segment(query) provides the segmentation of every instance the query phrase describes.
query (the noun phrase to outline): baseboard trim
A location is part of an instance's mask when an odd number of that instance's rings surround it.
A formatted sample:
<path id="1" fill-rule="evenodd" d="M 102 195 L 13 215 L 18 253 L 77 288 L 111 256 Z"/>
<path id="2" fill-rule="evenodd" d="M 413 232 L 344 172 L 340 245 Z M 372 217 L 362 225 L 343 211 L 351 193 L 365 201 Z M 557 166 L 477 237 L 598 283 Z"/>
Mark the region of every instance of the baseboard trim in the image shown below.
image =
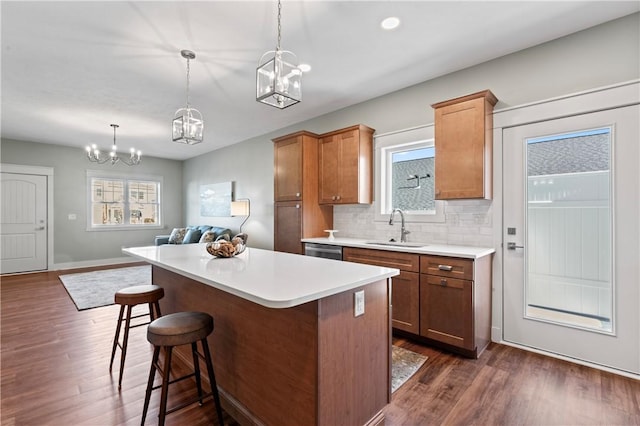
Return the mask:
<path id="1" fill-rule="evenodd" d="M 118 264 L 135 263 L 140 261 L 128 256 L 126 257 L 115 258 L 107 259 L 101 259 L 86 261 L 74 262 L 62 263 L 54 264 L 52 270 L 61 270 L 82 268 L 102 266 Z M 37 272 L 43 272 L 42 270 Z"/>
<path id="2" fill-rule="evenodd" d="M 580 365 L 600 370 L 633 379 L 640 381 L 640 374 L 636 374 L 632 372 L 625 371 L 594 363 L 577 359 L 551 352 L 545 351 L 531 347 L 512 342 L 502 340 L 495 343 L 517 348 L 523 350 L 547 356 Z"/>

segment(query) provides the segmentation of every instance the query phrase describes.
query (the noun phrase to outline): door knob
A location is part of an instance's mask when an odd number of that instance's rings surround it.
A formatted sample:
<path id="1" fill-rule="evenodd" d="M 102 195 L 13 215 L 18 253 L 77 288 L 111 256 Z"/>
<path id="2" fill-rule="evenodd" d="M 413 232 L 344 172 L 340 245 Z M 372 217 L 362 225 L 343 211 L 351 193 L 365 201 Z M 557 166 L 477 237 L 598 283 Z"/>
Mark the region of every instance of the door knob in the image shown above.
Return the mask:
<path id="1" fill-rule="evenodd" d="M 519 246 L 514 242 L 507 242 L 507 249 L 510 250 L 520 249 L 524 249 L 524 246 Z"/>
<path id="2" fill-rule="evenodd" d="M 35 228 L 35 230 L 43 230 L 46 228 L 43 226 L 41 227 Z"/>

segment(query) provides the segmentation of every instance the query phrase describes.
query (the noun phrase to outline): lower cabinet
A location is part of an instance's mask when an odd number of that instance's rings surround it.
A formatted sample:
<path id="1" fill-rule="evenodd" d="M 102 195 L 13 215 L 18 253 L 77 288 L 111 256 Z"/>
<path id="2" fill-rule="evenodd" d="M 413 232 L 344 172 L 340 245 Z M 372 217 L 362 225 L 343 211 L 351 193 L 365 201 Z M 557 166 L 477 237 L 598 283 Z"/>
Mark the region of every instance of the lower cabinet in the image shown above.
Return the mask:
<path id="1" fill-rule="evenodd" d="M 423 255 L 420 262 L 420 336 L 460 349 L 461 353 L 476 358 L 486 347 L 490 341 L 491 321 L 491 256 L 486 256 L 476 259 L 466 259 L 451 257 Z"/>
<path id="2" fill-rule="evenodd" d="M 418 334 L 420 326 L 419 317 L 420 304 L 419 291 L 419 255 L 414 254 L 390 251 L 343 247 L 343 261 L 348 261 L 400 269 L 400 275 L 392 278 L 392 295 L 391 299 L 392 309 L 392 328 L 412 333 Z"/>
<path id="3" fill-rule="evenodd" d="M 473 282 L 471 281 L 421 274 L 420 281 L 420 302 L 422 309 L 420 321 L 420 334 L 425 337 L 468 350 L 475 350 L 473 315 Z"/>
<path id="4" fill-rule="evenodd" d="M 304 254 L 303 245 L 300 241 L 302 237 L 302 207 L 300 201 L 288 201 L 284 202 L 278 202 L 274 203 L 275 226 L 274 233 L 274 250 L 279 251 L 297 254 Z"/>
<path id="5" fill-rule="evenodd" d="M 400 275 L 392 278 L 392 326 L 395 330 L 405 332 L 429 343 L 438 344 L 469 357 L 477 358 L 490 342 L 491 318 L 491 255 L 475 259 L 415 254 L 381 250 L 343 247 L 343 260 L 401 269 Z"/>
<path id="6" fill-rule="evenodd" d="M 396 329 L 405 331 L 416 334 L 419 334 L 419 297 L 420 293 L 419 282 L 419 273 L 413 272 L 401 271 L 399 276 L 393 277 L 392 282 L 392 327 Z"/>

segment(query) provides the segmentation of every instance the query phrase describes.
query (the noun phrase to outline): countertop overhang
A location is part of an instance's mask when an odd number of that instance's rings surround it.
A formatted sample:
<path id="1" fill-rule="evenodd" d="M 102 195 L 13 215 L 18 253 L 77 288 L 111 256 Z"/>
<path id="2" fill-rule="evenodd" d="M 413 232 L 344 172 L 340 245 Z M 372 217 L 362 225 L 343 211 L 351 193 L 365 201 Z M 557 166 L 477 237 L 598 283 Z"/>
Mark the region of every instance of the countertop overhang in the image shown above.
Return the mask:
<path id="1" fill-rule="evenodd" d="M 232 258 L 214 258 L 206 250 L 206 243 L 201 244 L 169 245 L 123 248 L 122 252 L 168 270 L 269 308 L 287 308 L 313 301 L 398 275 L 398 269 L 351 263 L 253 248 L 247 248 L 243 253 Z"/>
<path id="2" fill-rule="evenodd" d="M 351 238 L 336 238 L 332 240 L 325 238 L 307 238 L 300 240 L 304 243 L 315 243 L 349 247 L 412 253 L 427 255 L 446 256 L 465 258 L 476 259 L 495 253 L 495 249 L 491 248 L 434 244 L 425 243 L 425 245 L 420 247 L 373 244 L 369 243 L 370 240 Z"/>

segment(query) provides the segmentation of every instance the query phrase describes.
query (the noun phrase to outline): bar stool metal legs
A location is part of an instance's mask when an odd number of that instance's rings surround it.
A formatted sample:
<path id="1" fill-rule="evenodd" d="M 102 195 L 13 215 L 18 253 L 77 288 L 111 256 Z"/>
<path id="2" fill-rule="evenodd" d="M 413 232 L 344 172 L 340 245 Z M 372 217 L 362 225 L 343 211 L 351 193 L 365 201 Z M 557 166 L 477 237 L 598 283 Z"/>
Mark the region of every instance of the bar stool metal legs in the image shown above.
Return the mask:
<path id="1" fill-rule="evenodd" d="M 123 289 L 117 292 L 114 297 L 116 304 L 121 304 L 118 321 L 112 348 L 109 370 L 111 373 L 117 348 L 121 348 L 120 368 L 119 372 L 118 389 L 121 388 L 124 367 L 126 357 L 129 333 L 129 329 L 149 324 L 152 321 L 161 316 L 159 301 L 164 295 L 164 291 L 161 287 L 154 285 L 146 285 L 142 286 L 134 286 Z M 149 313 L 132 316 L 132 310 L 135 305 L 147 303 L 149 307 Z M 131 325 L 131 320 L 142 317 L 149 315 L 149 321 L 139 324 Z M 124 321 L 124 334 L 121 343 L 119 339 L 123 321 Z"/>
<path id="2" fill-rule="evenodd" d="M 152 391 L 161 388 L 161 394 L 158 425 L 164 425 L 166 415 L 197 402 L 202 405 L 204 400 L 212 395 L 216 408 L 216 412 L 220 426 L 224 425 L 223 415 L 210 352 L 207 341 L 207 337 L 213 330 L 213 320 L 211 316 L 205 313 L 195 312 L 180 312 L 182 313 L 171 314 L 154 321 L 149 325 L 147 336 L 150 343 L 155 344 L 145 396 L 141 425 L 145 422 Z M 168 389 L 170 384 L 187 379 L 195 376 L 198 396 L 193 399 L 167 410 Z M 190 344 L 193 358 L 193 373 L 171 380 L 171 371 L 172 353 L 174 346 Z M 205 362 L 211 387 L 211 391 L 205 394 L 202 387 L 200 362 L 201 358 Z M 153 386 L 156 372 L 163 376 L 161 385 Z M 164 352 L 163 366 L 159 362 L 161 348 Z M 197 341 L 201 343 L 202 353 L 198 352 Z"/>

